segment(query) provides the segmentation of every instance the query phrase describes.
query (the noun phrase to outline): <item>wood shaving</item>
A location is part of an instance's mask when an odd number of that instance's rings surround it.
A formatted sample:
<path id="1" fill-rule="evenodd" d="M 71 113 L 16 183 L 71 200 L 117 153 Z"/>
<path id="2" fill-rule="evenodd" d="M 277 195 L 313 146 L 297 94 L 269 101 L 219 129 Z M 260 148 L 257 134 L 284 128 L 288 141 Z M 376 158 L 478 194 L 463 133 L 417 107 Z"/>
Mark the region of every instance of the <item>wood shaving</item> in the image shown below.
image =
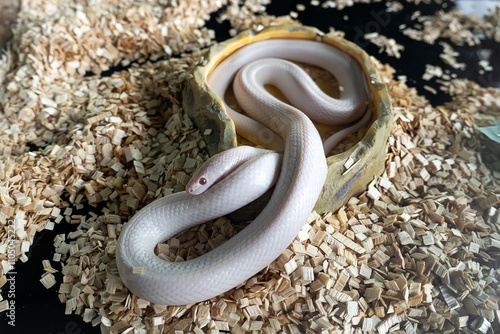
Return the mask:
<path id="1" fill-rule="evenodd" d="M 457 7 L 447 12 L 440 10 L 435 15 L 425 16 L 413 16 L 412 19 L 417 19 L 418 23 L 416 27 L 403 29 L 403 33 L 410 38 L 432 44 L 439 38 L 449 38 L 454 44 L 462 46 L 463 45 L 472 46 L 479 45 L 481 41 L 478 36 L 482 34 L 488 38 L 500 43 L 500 5 L 488 8 L 488 14 L 481 18 L 476 15 L 468 15 L 461 12 Z"/>
<path id="2" fill-rule="evenodd" d="M 436 3 L 437 4 L 441 4 L 445 1 L 443 0 L 406 0 L 407 3 L 414 3 L 415 5 L 426 4 Z"/>
<path id="3" fill-rule="evenodd" d="M 483 71 L 492 71 L 493 69 L 493 68 L 490 64 L 488 60 L 482 60 L 477 63 L 481 66 Z"/>
<path id="4" fill-rule="evenodd" d="M 426 64 L 426 70 L 423 76 L 422 75 L 422 79 L 428 81 L 435 77 L 440 78 L 443 76 L 443 71 L 441 67 L 439 66 L 435 66 L 428 64 Z"/>
<path id="5" fill-rule="evenodd" d="M 397 1 L 388 1 L 390 2 L 386 2 L 387 10 L 388 12 L 392 12 L 395 13 L 399 12 L 404 9 L 404 5 Z"/>
<path id="6" fill-rule="evenodd" d="M 403 45 L 397 43 L 394 39 L 381 35 L 377 33 L 364 34 L 364 38 L 368 40 L 379 47 L 379 53 L 385 52 L 387 55 L 399 58 L 401 57 L 400 51 L 402 51 L 405 49 Z"/>
<path id="7" fill-rule="evenodd" d="M 485 29 L 485 21 L 474 15 L 467 15 L 462 13 L 459 9 L 455 8 L 448 12 L 440 10 L 435 15 L 425 16 L 417 16 L 413 18 L 418 20 L 418 28 L 407 28 L 403 29 L 403 34 L 413 39 L 431 44 L 434 44 L 438 38 L 448 38 L 454 43 L 458 45 L 463 45 L 474 46 L 480 44 L 480 39 L 474 34 L 482 32 Z"/>
<path id="8" fill-rule="evenodd" d="M 452 97 L 452 101 L 443 105 L 448 109 L 452 111 L 457 112 L 470 119 L 470 123 L 476 124 L 479 126 L 484 126 L 484 119 L 494 119 L 500 117 L 500 95 L 498 89 L 491 87 L 481 87 L 478 83 L 465 79 L 455 79 L 448 82 L 444 82 L 441 89 Z"/>
<path id="9" fill-rule="evenodd" d="M 451 66 L 452 68 L 456 69 L 465 70 L 467 64 L 463 63 L 458 62 L 456 57 L 460 54 L 454 50 L 451 46 L 451 45 L 445 42 L 439 42 L 440 45 L 443 46 L 443 51 L 440 55 L 441 60 L 446 64 Z"/>
<path id="10" fill-rule="evenodd" d="M 244 5 L 240 5 L 240 1 L 236 0 L 230 0 L 227 8 L 217 19 L 218 22 L 228 21 L 232 28 L 230 31 L 231 36 L 234 36 L 240 32 L 247 30 L 258 31 L 262 30 L 265 26 L 290 23 L 291 24 L 297 24 L 298 22 L 288 15 L 279 17 L 265 13 L 265 5 L 269 2 L 264 0 L 265 1 L 254 0 L 246 1 Z M 257 13 L 263 13 L 258 16 Z"/>
<path id="11" fill-rule="evenodd" d="M 313 6 L 320 6 L 320 4 L 322 8 L 335 8 L 339 10 L 342 10 L 346 8 L 351 7 L 358 3 L 365 4 L 369 4 L 373 3 L 382 2 L 382 0 L 325 0 L 321 1 L 317 0 L 311 0 L 310 3 Z M 398 1 L 387 1 L 386 4 L 389 12 L 398 12 L 400 11 L 405 7 Z M 429 4 L 433 2 L 441 4 L 442 0 L 405 0 L 409 3 L 413 3 L 418 4 L 422 3 Z"/>

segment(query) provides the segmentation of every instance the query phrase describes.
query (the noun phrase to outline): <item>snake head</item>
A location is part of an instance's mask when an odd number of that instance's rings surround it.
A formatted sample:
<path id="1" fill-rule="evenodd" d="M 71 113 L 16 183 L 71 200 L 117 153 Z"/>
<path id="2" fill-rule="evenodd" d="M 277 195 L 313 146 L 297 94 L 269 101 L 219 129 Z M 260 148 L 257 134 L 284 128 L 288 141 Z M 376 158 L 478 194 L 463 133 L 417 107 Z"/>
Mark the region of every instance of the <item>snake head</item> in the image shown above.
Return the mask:
<path id="1" fill-rule="evenodd" d="M 239 146 L 219 153 L 213 156 L 202 165 L 193 175 L 191 179 L 186 186 L 186 192 L 192 195 L 200 195 L 206 191 L 215 184 L 219 182 L 228 176 L 237 169 L 240 165 L 264 154 L 270 153 L 272 151 L 246 146 Z"/>
<path id="2" fill-rule="evenodd" d="M 209 182 L 209 181 L 205 175 L 201 175 L 201 176 L 194 175 L 193 177 L 186 186 L 186 190 L 189 194 L 194 195 L 198 195 L 206 191 L 210 186 L 213 182 Z"/>
<path id="3" fill-rule="evenodd" d="M 224 156 L 216 155 L 208 160 L 195 172 L 190 180 L 186 186 L 186 192 L 192 195 L 199 195 L 203 193 L 220 180 L 228 173 L 228 164 L 227 159 L 224 159 Z"/>
<path id="4" fill-rule="evenodd" d="M 261 156 L 264 154 L 274 153 L 276 152 L 268 150 L 247 146 L 240 146 L 238 147 L 232 148 L 219 153 L 213 156 L 202 165 L 193 175 L 191 179 L 186 186 L 186 192 L 192 195 L 199 195 L 205 192 L 211 187 L 226 178 L 243 164 Z"/>

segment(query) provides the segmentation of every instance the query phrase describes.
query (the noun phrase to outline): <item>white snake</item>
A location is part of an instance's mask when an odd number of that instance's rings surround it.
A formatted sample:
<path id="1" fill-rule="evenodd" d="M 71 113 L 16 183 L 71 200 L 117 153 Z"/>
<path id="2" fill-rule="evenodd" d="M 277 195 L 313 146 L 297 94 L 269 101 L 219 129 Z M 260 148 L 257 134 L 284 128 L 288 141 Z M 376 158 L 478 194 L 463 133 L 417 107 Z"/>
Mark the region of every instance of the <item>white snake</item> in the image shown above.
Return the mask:
<path id="1" fill-rule="evenodd" d="M 138 212 L 123 229 L 117 244 L 117 263 L 120 276 L 128 288 L 139 297 L 155 303 L 169 305 L 183 305 L 206 300 L 228 291 L 249 278 L 275 260 L 293 240 L 313 209 L 325 181 L 327 169 L 322 139 L 310 119 L 298 109 L 308 113 L 309 117 L 322 123 L 345 124 L 358 120 L 366 108 L 367 91 L 365 78 L 359 65 L 350 56 L 334 47 L 318 42 L 302 40 L 267 40 L 253 43 L 235 52 L 214 70 L 209 79 L 209 85 L 221 98 L 233 77 L 235 94 L 239 104 L 256 122 L 228 109 L 240 134 L 257 142 L 268 142 L 277 135 L 285 142 L 280 171 L 281 155 L 272 151 L 243 146 L 228 150 L 213 157 L 196 172 L 187 187 L 188 192 L 181 192 L 156 200 Z M 255 220 L 235 236 L 217 248 L 197 258 L 183 262 L 170 262 L 162 260 L 154 254 L 155 246 L 185 229 L 232 212 L 259 197 L 275 183 L 276 187 L 268 204 Z M 323 93 L 303 70 L 289 61 L 263 58 L 281 58 L 317 65 L 332 73 L 343 88 L 340 99 L 334 99 Z M 362 120 L 330 138 L 330 146 L 368 121 L 370 116 L 367 111 Z M 264 84 L 270 84 L 279 88 L 297 109 L 280 101 L 265 90 Z M 143 274 L 132 274 L 133 267 L 143 267 Z M 280 149 L 282 142 L 274 146 Z"/>

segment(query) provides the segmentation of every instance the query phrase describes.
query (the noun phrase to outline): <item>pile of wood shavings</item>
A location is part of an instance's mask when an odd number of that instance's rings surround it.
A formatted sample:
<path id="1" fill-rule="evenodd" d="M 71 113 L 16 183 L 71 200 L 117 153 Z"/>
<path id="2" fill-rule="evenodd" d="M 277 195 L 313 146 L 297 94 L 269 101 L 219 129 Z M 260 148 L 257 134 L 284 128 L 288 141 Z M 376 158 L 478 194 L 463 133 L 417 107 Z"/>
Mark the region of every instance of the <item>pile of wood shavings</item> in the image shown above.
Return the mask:
<path id="1" fill-rule="evenodd" d="M 6 274 L 11 268 L 6 251 L 9 242 L 14 243 L 16 259 L 27 260 L 26 253 L 32 244 L 34 236 L 39 230 L 49 229 L 70 215 L 73 208 L 82 208 L 84 202 L 93 205 L 103 202 L 110 204 L 112 212 L 124 212 L 128 216 L 146 202 L 170 189 L 181 189 L 180 183 L 206 158 L 202 140 L 199 145 L 187 134 L 181 140 L 176 137 L 183 122 L 190 125 L 189 120 L 179 119 L 178 110 L 181 85 L 201 57 L 196 51 L 212 42 L 213 33 L 203 27 L 209 14 L 221 6 L 219 1 L 205 2 L 205 6 L 184 2 L 180 7 L 129 1 L 111 1 L 90 7 L 62 1 L 24 1 L 13 36 L 0 60 L 0 133 L 0 287 L 6 283 Z M 84 76 L 88 71 L 99 73 L 114 65 L 140 61 L 149 55 L 153 58 L 163 57 L 191 50 L 190 55 L 153 65 L 132 66 L 137 72 L 120 72 L 110 77 Z M 168 188 L 163 174 L 176 157 L 175 169 L 185 167 Z M 186 166 L 181 165 L 177 155 L 183 149 Z M 11 225 L 15 230 L 15 239 L 9 238 L 7 230 Z M 174 155 L 156 159 L 159 151 Z M 179 146 L 183 140 L 190 140 L 187 148 Z M 41 150 L 28 150 L 35 145 L 43 146 Z M 166 118 L 170 124 L 164 127 Z M 126 35 L 123 31 L 135 32 Z"/>
<path id="2" fill-rule="evenodd" d="M 228 7 L 222 14 L 217 17 L 217 21 L 220 23 L 224 21 L 228 21 L 232 27 L 229 32 L 231 36 L 235 36 L 239 32 L 246 30 L 258 31 L 262 30 L 265 26 L 290 23 L 288 24 L 296 24 L 300 23 L 288 15 L 279 17 L 265 13 L 265 5 L 270 3 L 270 0 L 252 0 L 246 1 L 244 6 L 241 6 L 240 1 L 236 0 L 229 0 Z M 255 13 L 262 13 L 256 16 Z"/>
<path id="3" fill-rule="evenodd" d="M 415 16 L 419 23 L 419 28 L 407 28 L 403 30 L 404 34 L 413 39 L 426 42 L 433 45 L 438 38 L 448 38 L 454 43 L 458 45 L 466 45 L 470 46 L 479 45 L 480 41 L 474 33 L 481 33 L 492 34 L 489 32 L 493 29 L 492 24 L 486 24 L 484 20 L 474 15 L 466 15 L 456 8 L 448 12 L 438 11 L 435 15 L 425 16 Z"/>
<path id="4" fill-rule="evenodd" d="M 180 109 L 180 88 L 201 55 L 195 51 L 211 42 L 212 32 L 202 29 L 204 15 L 221 6 L 216 2 L 188 7 L 201 22 L 182 15 L 178 24 L 168 27 L 163 42 L 146 46 L 156 58 L 189 50 L 196 52 L 173 59 L 142 64 L 106 77 L 81 77 L 87 70 L 98 73 L 120 62 L 124 64 L 147 55 L 142 48 L 161 32 L 153 29 L 171 7 L 120 1 L 114 14 L 123 20 L 102 32 L 94 42 L 107 36 L 117 51 L 103 47 L 77 49 L 69 60 L 62 57 L 66 39 L 74 40 L 75 26 L 68 33 L 66 20 L 51 22 L 64 37 L 54 45 L 47 36 L 39 38 L 44 27 L 35 12 L 55 10 L 50 6 L 23 8 L 28 25 L 18 32 L 0 64 L 2 97 L 0 110 L 7 116 L 2 126 L 4 137 L 0 139 L 2 157 L 2 225 L 15 217 L 17 225 L 17 249 L 19 258 L 28 249 L 36 232 L 64 220 L 77 225 L 76 232 L 55 237 L 56 255 L 43 263 L 46 272 L 40 281 L 48 288 L 57 284 L 54 275 L 62 264 L 63 283 L 58 286 L 60 300 L 66 304 L 66 313 L 82 314 L 83 320 L 100 327 L 103 333 L 131 332 L 218 333 L 220 329 L 234 333 L 252 332 L 325 333 L 347 330 L 384 333 L 397 330 L 454 332 L 457 328 L 474 328 L 483 333 L 498 329 L 499 277 L 496 262 L 500 246 L 499 175 L 484 165 L 477 150 L 477 133 L 469 118 L 498 106 L 499 90 L 478 88 L 467 98 L 458 97 L 445 108 L 435 109 L 402 82 L 392 80 L 393 69 L 377 64 L 389 87 L 397 119 L 388 145 L 385 174 L 337 212 L 319 216 L 313 213 L 293 244 L 268 268 L 230 292 L 205 303 L 183 307 L 168 307 L 151 304 L 130 294 L 118 277 L 114 256 L 116 241 L 123 225 L 141 206 L 163 195 L 183 189 L 190 175 L 206 157 L 202 137 Z M 223 218 L 187 231 L 156 249 L 162 258 L 179 261 L 198 256 L 221 244 L 240 229 Z M 243 14 L 232 23 L 237 31 L 292 19 L 255 15 L 259 2 L 241 7 Z M 59 5 L 73 18 L 94 17 L 93 23 L 110 11 Z M 127 38 L 125 47 L 107 34 L 125 25 L 139 33 Z M 83 208 L 83 203 L 95 204 L 106 203 L 103 214 L 74 214 L 74 209 Z M 452 81 L 447 87 L 451 91 L 468 90 L 470 85 Z M 27 142 L 46 146 L 41 152 L 27 152 Z M 55 67 L 38 57 L 46 53 L 55 58 Z M 21 35 L 33 44 L 33 50 L 21 41 Z M 10 267 L 2 257 L 3 275 Z M 68 80 L 63 83 L 53 79 L 58 76 Z M 68 201 L 60 199 L 63 193 L 68 195 Z M 94 37 L 83 29 L 83 36 Z M 12 148 L 12 141 L 22 145 Z"/>
<path id="5" fill-rule="evenodd" d="M 180 125 L 186 125 L 192 133 L 191 121 L 179 113 L 181 84 L 190 76 L 190 71 L 202 58 L 198 51 L 213 42 L 214 33 L 204 27 L 206 18 L 225 3 L 205 0 L 202 4 L 187 2 L 175 7 L 161 2 L 109 1 L 90 7 L 61 0 L 57 2 L 24 2 L 14 35 L 0 61 L 0 110 L 3 114 L 0 123 L 0 201 L 2 206 L 0 219 L 0 287 L 6 283 L 6 274 L 11 267 L 6 254 L 8 242 L 7 226 L 15 224 L 15 258 L 25 261 L 35 234 L 44 229 L 51 229 L 75 209 L 83 208 L 83 202 L 95 205 L 104 202 L 111 206 L 111 210 L 126 217 L 152 199 L 176 190 L 182 190 L 191 173 L 206 159 L 203 141 L 195 135 L 183 132 L 186 147 L 178 147 Z M 130 71 L 117 72 L 110 77 L 84 76 L 89 72 L 100 73 L 118 64 L 127 65 L 135 61 Z M 248 17 L 261 8 L 254 1 L 242 6 L 240 11 Z M 162 175 L 168 167 L 181 173 L 168 185 Z M 145 59 L 156 60 L 187 52 L 192 52 L 170 61 L 144 64 Z M 246 30 L 256 19 L 239 22 L 238 29 Z M 267 24 L 275 23 L 270 15 L 259 20 Z M 35 145 L 42 146 L 42 151 L 28 150 Z M 169 156 L 158 158 L 158 151 Z"/>
<path id="6" fill-rule="evenodd" d="M 320 6 L 323 8 L 335 8 L 339 10 L 343 10 L 345 8 L 351 7 L 359 3 L 366 4 L 382 2 L 384 0 L 321 0 L 310 0 L 310 5 L 315 6 Z M 396 12 L 402 10 L 403 6 L 400 2 L 396 1 L 387 1 L 386 5 L 390 11 Z M 439 4 L 443 3 L 443 0 L 405 0 L 409 3 L 422 4 L 428 4 L 435 3 Z"/>
<path id="7" fill-rule="evenodd" d="M 455 110 L 435 109 L 402 82 L 392 80 L 393 69 L 377 64 L 388 85 L 395 109 L 396 120 L 389 142 L 385 173 L 371 184 L 368 191 L 355 198 L 337 212 L 319 216 L 313 213 L 293 244 L 268 268 L 230 292 L 206 302 L 185 307 L 169 307 L 151 304 L 130 294 L 119 278 L 114 257 L 116 239 L 123 225 L 118 215 L 76 217 L 80 225 L 76 232 L 55 237 L 56 261 L 62 259 L 64 282 L 59 288 L 61 301 L 66 303 L 66 312 L 81 314 L 84 320 L 100 326 L 103 333 L 117 333 L 133 329 L 151 332 L 172 332 L 217 333 L 221 330 L 233 333 L 244 333 L 256 330 L 266 333 L 313 333 L 352 329 L 382 333 L 399 329 L 413 334 L 417 329 L 453 332 L 458 328 L 473 327 L 484 333 L 498 325 L 499 286 L 500 272 L 496 268 L 496 260 L 500 252 L 500 213 L 498 209 L 500 173 L 491 171 L 481 161 L 481 157 L 469 146 L 475 131 L 467 120 L 470 115 L 459 110 L 463 102 L 455 102 Z M 160 256 L 171 261 L 183 261 L 200 255 L 216 247 L 235 234 L 242 226 L 232 226 L 227 219 L 220 219 L 191 229 L 157 247 Z M 498 101 L 500 94 L 498 90 L 484 91 L 484 99 Z M 54 270 L 47 264 L 47 278 Z"/>
<path id="8" fill-rule="evenodd" d="M 311 0 L 310 4 L 314 6 L 320 6 L 323 8 L 335 8 L 339 10 L 343 10 L 345 8 L 351 7 L 358 3 L 367 4 L 381 2 L 384 0 L 325 0 L 321 1 L 317 0 Z M 395 12 L 400 10 L 403 8 L 402 4 L 397 1 L 388 1 L 386 4 L 388 8 L 390 8 Z M 429 4 L 433 2 L 438 3 L 442 3 L 442 0 L 406 0 L 406 2 L 411 3 L 415 3 L 417 4 L 422 3 Z"/>
<path id="9" fill-rule="evenodd" d="M 450 110 L 461 114 L 470 118 L 472 122 L 478 126 L 483 126 L 493 119 L 497 119 L 500 118 L 500 96 L 498 93 L 498 89 L 490 87 L 481 87 L 478 83 L 465 79 L 453 79 L 455 80 L 441 82 L 442 85 L 440 89 L 453 97 L 452 101 L 445 103 L 445 107 Z"/>

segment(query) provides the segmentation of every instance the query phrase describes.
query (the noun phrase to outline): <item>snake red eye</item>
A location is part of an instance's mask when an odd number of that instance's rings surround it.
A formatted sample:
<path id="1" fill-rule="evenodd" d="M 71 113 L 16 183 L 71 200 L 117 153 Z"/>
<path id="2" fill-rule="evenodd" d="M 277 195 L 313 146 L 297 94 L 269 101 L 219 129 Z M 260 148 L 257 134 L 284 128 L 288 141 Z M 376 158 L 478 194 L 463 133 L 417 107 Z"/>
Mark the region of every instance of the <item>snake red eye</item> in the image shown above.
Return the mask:
<path id="1" fill-rule="evenodd" d="M 200 178 L 199 181 L 200 186 L 201 185 L 205 185 L 207 183 L 207 179 L 205 178 Z"/>

